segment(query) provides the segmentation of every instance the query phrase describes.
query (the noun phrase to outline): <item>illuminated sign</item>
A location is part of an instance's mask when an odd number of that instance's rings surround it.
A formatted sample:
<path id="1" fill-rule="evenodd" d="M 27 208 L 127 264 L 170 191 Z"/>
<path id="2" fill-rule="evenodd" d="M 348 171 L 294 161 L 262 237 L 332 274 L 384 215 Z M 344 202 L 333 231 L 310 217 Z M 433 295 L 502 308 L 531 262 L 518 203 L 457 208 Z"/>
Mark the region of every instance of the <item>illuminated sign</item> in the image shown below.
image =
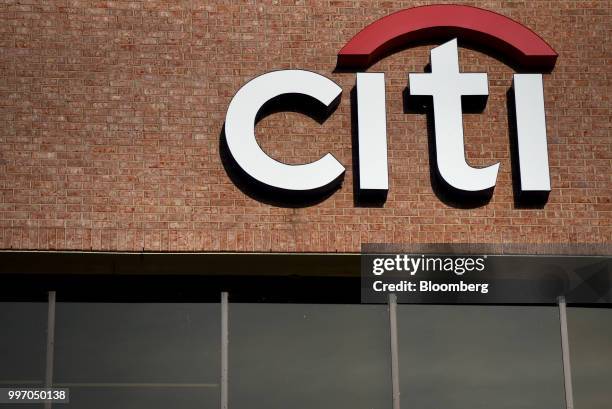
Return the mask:
<path id="1" fill-rule="evenodd" d="M 434 5 L 403 10 L 378 20 L 365 28 L 349 41 L 338 54 L 338 67 L 364 70 L 375 62 L 406 43 L 450 36 L 457 37 L 431 50 L 431 73 L 411 73 L 407 76 L 410 96 L 431 98 L 435 132 L 435 161 L 439 175 L 447 185 L 458 191 L 470 193 L 491 191 L 496 184 L 499 162 L 480 169 L 470 166 L 465 159 L 462 98 L 478 96 L 486 98 L 489 94 L 487 73 L 463 73 L 459 71 L 457 38 L 482 44 L 506 56 L 524 69 L 541 72 L 513 74 L 514 111 L 521 192 L 550 192 L 550 185 L 542 73 L 553 68 L 558 55 L 547 43 L 526 27 L 504 16 L 474 7 L 447 5 Z M 275 190 L 287 192 L 314 192 L 338 184 L 346 169 L 330 152 L 314 162 L 298 165 L 283 164 L 267 155 L 256 142 L 255 127 L 258 115 L 267 103 L 282 96 L 300 96 L 310 98 L 328 109 L 339 101 L 342 90 L 335 82 L 319 74 L 301 70 L 281 70 L 266 73 L 248 82 L 236 93 L 228 108 L 224 131 L 228 152 L 239 168 L 258 183 Z M 356 72 L 357 129 L 358 133 L 359 191 L 387 193 L 389 187 L 384 73 Z"/>

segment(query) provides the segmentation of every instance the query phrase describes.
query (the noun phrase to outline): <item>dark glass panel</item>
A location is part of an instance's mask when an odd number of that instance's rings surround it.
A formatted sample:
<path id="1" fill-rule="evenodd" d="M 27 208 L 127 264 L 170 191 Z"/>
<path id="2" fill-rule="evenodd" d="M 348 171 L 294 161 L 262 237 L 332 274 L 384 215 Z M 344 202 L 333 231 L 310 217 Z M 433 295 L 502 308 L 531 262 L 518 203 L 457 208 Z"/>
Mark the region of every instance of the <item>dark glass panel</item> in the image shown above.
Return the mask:
<path id="1" fill-rule="evenodd" d="M 215 408 L 219 406 L 220 340 L 220 304 L 170 303 L 57 303 L 55 385 L 69 387 L 71 391 L 70 407 L 74 409 L 119 408 L 140 409 L 165 409 L 169 407 L 183 409 L 210 407 Z"/>
<path id="2" fill-rule="evenodd" d="M 399 355 L 402 406 L 417 409 L 520 409 L 564 408 L 563 372 L 558 308 L 554 307 L 494 306 L 436 305 L 399 305 L 398 312 Z"/>
<path id="3" fill-rule="evenodd" d="M 363 409 L 387 409 L 391 407 L 391 391 L 389 345 L 389 325 L 387 307 L 378 305 L 265 304 L 230 304 L 229 312 L 230 348 L 230 372 L 229 376 L 230 406 L 234 409 L 335 409 L 340 408 Z"/>
<path id="4" fill-rule="evenodd" d="M 17 387 L 42 387 L 44 383 L 46 360 L 46 337 L 48 308 L 46 303 L 40 302 L 0 302 L 0 388 Z M 39 409 L 43 407 L 42 403 L 30 404 L 18 403 L 20 404 L 0 404 L 0 408 L 7 409 L 13 408 L 22 409 Z"/>
<path id="5" fill-rule="evenodd" d="M 568 326 L 574 396 L 574 404 L 577 409 L 585 408 L 592 409 L 609 409 L 612 405 L 612 308 L 568 308 Z"/>

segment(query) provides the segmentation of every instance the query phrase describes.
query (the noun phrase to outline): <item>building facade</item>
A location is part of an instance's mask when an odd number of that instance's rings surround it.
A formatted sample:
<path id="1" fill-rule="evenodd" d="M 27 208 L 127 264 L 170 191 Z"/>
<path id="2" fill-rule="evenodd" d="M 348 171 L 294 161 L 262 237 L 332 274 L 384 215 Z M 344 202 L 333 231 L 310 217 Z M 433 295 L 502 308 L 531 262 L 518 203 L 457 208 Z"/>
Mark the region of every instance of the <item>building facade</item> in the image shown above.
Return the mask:
<path id="1" fill-rule="evenodd" d="M 458 16 L 469 7 L 499 16 L 500 27 L 475 18 L 391 37 L 379 56 L 363 64 L 342 59 L 341 50 L 362 30 L 386 16 L 435 5 L 427 1 L 284 1 L 7 1 L 0 6 L 0 387 L 54 386 L 70 389 L 70 408 L 218 408 L 465 408 L 607 408 L 612 397 L 612 314 L 608 304 L 464 305 L 361 304 L 359 289 L 360 253 L 366 244 L 409 246 L 411 253 L 428 254 L 431 246 L 467 245 L 478 254 L 591 257 L 603 260 L 607 275 L 612 237 L 610 67 L 611 6 L 608 1 L 456 1 Z M 293 192 L 264 188 L 249 176 L 228 141 L 228 108 L 239 92 L 263 74 L 297 69 L 328 78 L 341 92 L 323 113 L 314 101 L 281 99 L 264 107 L 255 120 L 256 145 L 273 161 L 296 167 L 331 155 L 345 170 L 323 189 Z M 431 113 L 431 104 L 414 98 L 416 81 L 409 74 L 436 74 L 433 52 L 456 38 L 460 73 L 486 73 L 487 98 L 472 106 L 465 99 L 461 118 L 465 164 L 478 171 L 499 163 L 493 186 L 476 193 L 449 188 L 440 176 L 440 119 Z M 517 75 L 541 74 L 549 190 L 525 195 L 523 167 L 530 163 L 520 145 L 521 129 Z M 382 90 L 387 187 L 381 195 L 360 188 L 366 163 L 359 117 L 374 118 L 366 107 L 370 95 L 359 97 L 358 73 L 384 73 Z M 481 30 L 504 30 L 509 20 L 536 36 L 555 51 L 555 59 L 526 64 L 520 46 Z M 444 8 L 431 19 L 458 17 Z M 49 407 L 49 402 L 17 407 Z"/>

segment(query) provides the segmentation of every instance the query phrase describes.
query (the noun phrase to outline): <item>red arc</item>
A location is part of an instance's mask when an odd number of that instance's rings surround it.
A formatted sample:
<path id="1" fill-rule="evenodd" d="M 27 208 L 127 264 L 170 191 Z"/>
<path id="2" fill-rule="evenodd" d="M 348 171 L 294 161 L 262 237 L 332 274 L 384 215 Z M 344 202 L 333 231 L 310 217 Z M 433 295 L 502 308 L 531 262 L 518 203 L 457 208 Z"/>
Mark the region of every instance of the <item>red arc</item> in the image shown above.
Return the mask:
<path id="1" fill-rule="evenodd" d="M 338 53 L 338 68 L 366 68 L 374 63 L 398 47 L 410 42 L 429 40 L 444 36 L 453 36 L 486 46 L 510 58 L 523 68 L 535 68 L 552 71 L 558 55 L 545 41 L 530 29 L 515 21 L 502 15 L 475 7 L 454 5 L 434 5 L 405 9 L 382 18 L 367 26 L 353 37 Z"/>

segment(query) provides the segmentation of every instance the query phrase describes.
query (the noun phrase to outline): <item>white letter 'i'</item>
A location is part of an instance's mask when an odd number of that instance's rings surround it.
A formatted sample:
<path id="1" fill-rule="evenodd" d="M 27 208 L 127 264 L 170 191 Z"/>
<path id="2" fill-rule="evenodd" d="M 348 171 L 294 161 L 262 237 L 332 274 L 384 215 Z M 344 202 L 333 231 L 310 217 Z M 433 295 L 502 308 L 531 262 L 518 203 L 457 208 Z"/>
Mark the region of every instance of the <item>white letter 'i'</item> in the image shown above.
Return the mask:
<path id="1" fill-rule="evenodd" d="M 519 167 L 520 173 L 521 190 L 527 192 L 539 191 L 544 192 L 551 190 L 550 185 L 545 116 L 542 74 L 515 74 L 513 82 L 516 116 L 516 123 Z"/>
<path id="2" fill-rule="evenodd" d="M 358 143 L 359 173 L 359 190 L 387 191 L 389 187 L 388 180 L 387 149 L 385 83 L 384 73 L 357 73 L 357 90 Z"/>

